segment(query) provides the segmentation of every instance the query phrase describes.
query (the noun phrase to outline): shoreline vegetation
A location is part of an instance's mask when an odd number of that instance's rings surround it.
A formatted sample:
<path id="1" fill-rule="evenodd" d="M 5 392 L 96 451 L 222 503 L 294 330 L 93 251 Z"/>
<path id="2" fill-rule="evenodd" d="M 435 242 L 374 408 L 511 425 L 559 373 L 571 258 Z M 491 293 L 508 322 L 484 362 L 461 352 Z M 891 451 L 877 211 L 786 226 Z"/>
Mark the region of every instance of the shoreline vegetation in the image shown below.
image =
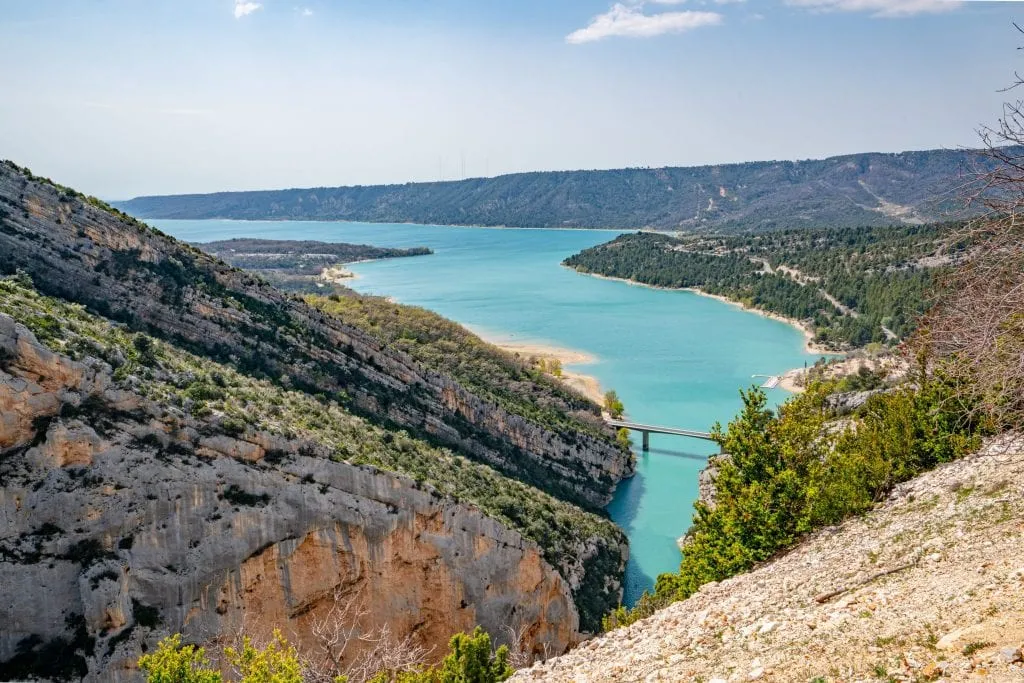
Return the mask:
<path id="1" fill-rule="evenodd" d="M 957 226 L 951 223 L 922 226 L 884 228 L 793 230 L 758 235 L 722 235 L 670 237 L 639 232 L 621 236 L 609 242 L 583 250 L 562 261 L 567 266 L 590 273 L 629 279 L 649 285 L 678 289 L 693 288 L 741 302 L 746 306 L 806 323 L 814 335 L 809 351 L 825 348 L 843 352 L 876 344 L 892 347 L 912 335 L 937 282 L 966 254 L 964 240 L 947 241 Z"/>

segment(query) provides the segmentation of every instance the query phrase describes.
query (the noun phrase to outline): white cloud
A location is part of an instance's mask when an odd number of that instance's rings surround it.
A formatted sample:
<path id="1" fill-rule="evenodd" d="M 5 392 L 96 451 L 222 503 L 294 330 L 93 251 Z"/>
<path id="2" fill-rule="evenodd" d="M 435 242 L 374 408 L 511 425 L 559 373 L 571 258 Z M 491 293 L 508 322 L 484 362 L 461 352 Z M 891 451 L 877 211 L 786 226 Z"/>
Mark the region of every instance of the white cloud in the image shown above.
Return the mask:
<path id="1" fill-rule="evenodd" d="M 245 0 L 235 0 L 234 7 L 234 15 L 236 19 L 243 17 L 254 12 L 262 7 L 262 3 L 253 2 Z"/>
<path id="2" fill-rule="evenodd" d="M 301 15 L 304 17 L 308 17 L 313 15 L 313 10 L 307 7 L 308 8 L 303 8 L 301 11 Z"/>
<path id="3" fill-rule="evenodd" d="M 902 17 L 928 13 L 937 13 L 951 11 L 963 5 L 962 0 L 785 0 L 788 5 L 808 8 L 817 11 L 832 11 L 867 12 L 876 17 Z"/>
<path id="4" fill-rule="evenodd" d="M 569 34 L 565 41 L 571 44 L 580 44 L 595 41 L 614 36 L 635 37 L 651 37 L 669 33 L 680 33 L 701 27 L 722 24 L 723 16 L 719 13 L 700 11 L 677 11 L 648 14 L 643 13 L 643 4 L 629 6 L 616 2 L 609 11 L 593 18 L 590 24 Z M 659 0 L 659 4 L 678 4 L 678 2 Z"/>

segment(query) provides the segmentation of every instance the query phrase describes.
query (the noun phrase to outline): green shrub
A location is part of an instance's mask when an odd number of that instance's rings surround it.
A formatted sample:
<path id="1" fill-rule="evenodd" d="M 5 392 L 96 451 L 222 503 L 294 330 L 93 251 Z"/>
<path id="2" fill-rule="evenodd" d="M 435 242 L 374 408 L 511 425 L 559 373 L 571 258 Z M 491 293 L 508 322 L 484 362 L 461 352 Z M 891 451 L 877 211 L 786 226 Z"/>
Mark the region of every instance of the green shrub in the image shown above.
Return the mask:
<path id="1" fill-rule="evenodd" d="M 614 390 L 610 390 L 604 394 L 604 407 L 613 418 L 618 419 L 622 417 L 625 409 L 623 403 Z"/>
<path id="2" fill-rule="evenodd" d="M 504 645 L 493 651 L 490 636 L 478 626 L 471 634 L 460 633 L 453 636 L 449 642 L 449 653 L 438 667 L 415 671 L 380 671 L 369 683 L 500 683 L 513 676 L 514 670 L 508 663 L 508 649 Z"/>
<path id="3" fill-rule="evenodd" d="M 191 645 L 182 646 L 180 633 L 161 640 L 155 653 L 142 656 L 138 663 L 139 667 L 146 675 L 147 683 L 221 683 L 222 679 L 221 674 L 212 668 L 204 650 Z"/>
<path id="4" fill-rule="evenodd" d="M 72 544 L 63 556 L 64 559 L 79 563 L 83 567 L 87 567 L 101 560 L 115 557 L 111 552 L 106 550 L 100 541 L 96 539 L 83 539 Z"/>
<path id="5" fill-rule="evenodd" d="M 151 628 L 155 628 L 163 622 L 158 608 L 144 604 L 133 598 L 132 601 L 132 611 L 136 623 L 140 626 Z"/>
<path id="6" fill-rule="evenodd" d="M 508 663 L 509 650 L 504 645 L 493 651 L 490 636 L 478 626 L 472 634 L 458 633 L 449 640 L 449 653 L 439 666 L 399 671 L 381 670 L 368 683 L 500 683 L 511 677 L 514 671 Z M 225 648 L 224 657 L 239 674 L 238 683 L 302 683 L 303 664 L 295 647 L 289 644 L 279 631 L 275 629 L 272 641 L 263 648 L 256 647 L 248 636 L 244 636 L 241 648 Z M 181 644 L 181 634 L 176 634 L 161 641 L 156 652 L 141 657 L 138 664 L 147 676 L 147 683 L 221 683 L 223 679 L 207 658 L 204 649 Z M 348 683 L 348 677 L 337 674 L 334 683 Z"/>
<path id="7" fill-rule="evenodd" d="M 241 649 L 225 648 L 225 654 L 228 660 L 241 675 L 240 683 L 302 683 L 302 669 L 296 649 L 288 643 L 279 631 L 275 630 L 271 642 L 261 649 L 255 646 L 248 636 L 244 637 Z"/>
<path id="8" fill-rule="evenodd" d="M 242 506 L 259 507 L 267 505 L 271 499 L 269 494 L 252 494 L 242 489 L 236 485 L 232 484 L 225 489 L 223 493 L 223 498 L 234 505 Z"/>
<path id="9" fill-rule="evenodd" d="M 868 510 L 899 483 L 978 448 L 985 427 L 960 397 L 965 393 L 946 381 L 939 372 L 931 376 L 921 373 L 913 384 L 872 396 L 845 429 L 835 430 L 825 400 L 836 384 L 813 383 L 807 392 L 782 405 L 777 414 L 767 407 L 766 395 L 757 388 L 742 392 L 743 410 L 724 430 L 717 424 L 712 433 L 729 457 L 719 461 L 714 506 L 696 501 L 694 520 L 678 573 L 659 575 L 654 594 L 644 596 L 632 610 L 620 608 L 604 618 L 606 629 L 629 624 L 676 600 L 687 598 L 707 582 L 719 581 L 749 569 L 798 541 L 805 533 Z"/>

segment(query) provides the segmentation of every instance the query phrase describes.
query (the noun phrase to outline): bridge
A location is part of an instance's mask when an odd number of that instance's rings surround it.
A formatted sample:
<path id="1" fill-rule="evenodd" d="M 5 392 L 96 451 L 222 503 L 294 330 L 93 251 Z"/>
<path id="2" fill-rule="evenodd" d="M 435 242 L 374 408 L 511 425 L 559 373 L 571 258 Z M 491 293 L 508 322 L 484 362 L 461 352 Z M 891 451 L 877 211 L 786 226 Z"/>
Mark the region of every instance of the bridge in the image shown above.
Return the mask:
<path id="1" fill-rule="evenodd" d="M 710 441 L 715 441 L 710 433 L 692 430 L 630 422 L 622 420 L 609 419 L 605 422 L 610 426 L 617 428 L 622 428 L 634 431 L 638 431 L 642 433 L 642 448 L 645 452 L 650 450 L 649 441 L 649 434 L 654 433 L 673 435 L 693 438 Z"/>

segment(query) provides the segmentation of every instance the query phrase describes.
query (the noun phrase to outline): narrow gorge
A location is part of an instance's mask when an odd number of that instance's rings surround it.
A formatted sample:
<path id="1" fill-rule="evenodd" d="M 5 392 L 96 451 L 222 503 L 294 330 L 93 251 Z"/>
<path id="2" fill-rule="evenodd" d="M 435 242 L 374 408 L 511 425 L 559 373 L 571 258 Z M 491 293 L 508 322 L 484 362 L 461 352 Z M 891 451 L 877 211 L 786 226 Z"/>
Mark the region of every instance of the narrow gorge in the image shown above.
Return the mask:
<path id="1" fill-rule="evenodd" d="M 634 463 L 602 421 L 597 406 L 499 351 L 491 374 L 471 388 L 361 330 L 102 205 L 5 163 L 0 168 L 0 270 L 10 276 L 0 281 L 0 509 L 5 531 L 0 547 L 0 671 L 8 676 L 138 681 L 134 662 L 164 634 L 180 632 L 192 642 L 211 642 L 244 632 L 265 637 L 278 627 L 308 656 L 330 657 L 324 626 L 371 635 L 386 625 L 391 636 L 441 657 L 449 635 L 480 625 L 525 658 L 561 652 L 598 628 L 601 616 L 620 601 L 627 546 L 623 533 L 598 511 Z M 356 646 L 342 655 L 352 662 L 361 656 Z"/>

